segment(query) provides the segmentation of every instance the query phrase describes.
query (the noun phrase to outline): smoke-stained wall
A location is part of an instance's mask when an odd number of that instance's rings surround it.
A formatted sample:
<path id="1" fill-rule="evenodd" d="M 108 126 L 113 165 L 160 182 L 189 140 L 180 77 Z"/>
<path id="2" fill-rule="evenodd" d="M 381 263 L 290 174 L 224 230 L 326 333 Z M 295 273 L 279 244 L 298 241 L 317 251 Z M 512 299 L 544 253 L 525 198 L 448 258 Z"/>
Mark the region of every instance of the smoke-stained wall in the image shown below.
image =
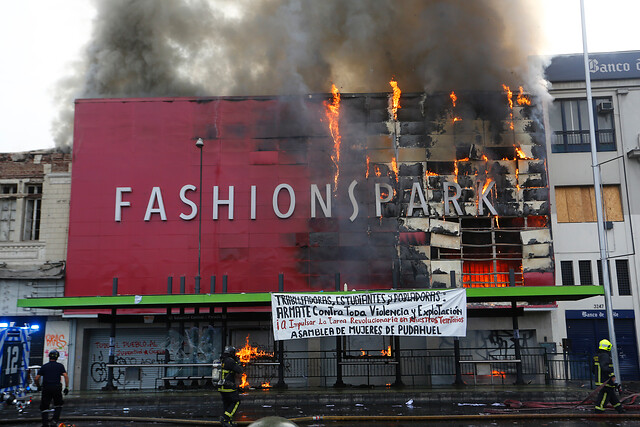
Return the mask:
<path id="1" fill-rule="evenodd" d="M 286 291 L 334 289 L 336 272 L 350 289 L 427 288 L 470 286 L 506 286 L 511 268 L 519 285 L 553 284 L 553 266 L 548 217 L 548 193 L 542 134 L 531 106 L 510 106 L 508 92 L 489 93 L 460 92 L 455 108 L 449 93 L 402 95 L 395 119 L 389 93 L 342 95 L 338 120 L 339 140 L 329 132 L 331 96 L 188 98 L 89 100 L 77 102 L 66 295 L 110 295 L 113 277 L 118 277 L 120 294 L 157 294 L 166 292 L 167 277 L 187 277 L 187 293 L 193 291 L 198 262 L 198 220 L 202 221 L 201 275 L 207 291 L 210 277 L 228 275 L 228 292 L 259 292 L 277 290 L 279 273 L 284 273 Z M 200 153 L 194 142 L 202 137 L 202 204 L 199 210 Z"/>

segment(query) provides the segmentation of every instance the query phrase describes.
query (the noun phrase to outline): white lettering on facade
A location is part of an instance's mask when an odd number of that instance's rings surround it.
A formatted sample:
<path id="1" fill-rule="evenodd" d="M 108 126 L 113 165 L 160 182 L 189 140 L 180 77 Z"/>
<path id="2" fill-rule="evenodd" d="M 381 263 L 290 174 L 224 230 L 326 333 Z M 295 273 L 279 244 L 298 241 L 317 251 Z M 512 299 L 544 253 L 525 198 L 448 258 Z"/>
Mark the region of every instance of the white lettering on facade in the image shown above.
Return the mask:
<path id="1" fill-rule="evenodd" d="M 383 202 L 384 203 L 391 201 L 393 197 L 393 189 L 390 184 L 382 183 L 376 183 L 375 186 L 376 213 L 377 218 L 382 216 L 381 208 Z M 387 194 L 383 199 L 382 196 L 381 187 L 383 187 L 387 190 Z"/>
<path id="2" fill-rule="evenodd" d="M 461 186 L 457 183 L 453 183 L 445 181 L 443 187 L 444 206 L 445 210 L 445 215 L 449 215 L 450 212 L 449 207 L 449 201 L 453 204 L 457 214 L 462 216 L 462 211 L 459 205 L 457 200 L 461 194 Z M 452 186 L 455 190 L 455 194 L 451 195 L 449 190 Z"/>
<path id="3" fill-rule="evenodd" d="M 153 187 L 148 203 L 144 219 L 144 221 L 149 221 L 152 214 L 159 214 L 162 221 L 167 221 L 166 211 L 165 210 L 160 187 Z M 155 207 L 157 203 L 157 207 Z"/>
<path id="4" fill-rule="evenodd" d="M 290 217 L 293 213 L 295 208 L 295 193 L 292 187 L 288 184 L 279 184 L 275 189 L 273 195 L 272 201 L 274 213 L 280 218 L 286 218 Z M 280 210 L 278 204 L 278 200 L 280 191 L 284 189 L 289 193 L 290 202 L 288 211 L 283 214 Z"/>
<path id="5" fill-rule="evenodd" d="M 214 185 L 213 190 L 213 219 L 216 220 L 218 219 L 218 207 L 221 205 L 228 205 L 228 219 L 233 221 L 234 217 L 234 186 L 229 186 L 229 199 L 223 200 L 219 198 L 219 187 Z"/>
<path id="6" fill-rule="evenodd" d="M 128 193 L 132 192 L 132 187 L 116 187 L 115 213 L 115 221 L 120 223 L 121 219 L 121 213 L 122 207 L 131 207 L 131 202 L 122 200 L 122 193 Z"/>
<path id="7" fill-rule="evenodd" d="M 196 191 L 196 186 L 188 184 L 182 187 L 180 191 L 180 200 L 185 204 L 191 207 L 191 213 L 187 215 L 183 213 L 180 214 L 180 218 L 184 220 L 189 220 L 194 219 L 198 212 L 198 208 L 196 204 L 192 201 L 186 197 L 186 191 Z"/>
<path id="8" fill-rule="evenodd" d="M 444 216 L 457 215 L 462 217 L 463 211 L 459 202 L 463 188 L 456 182 L 443 181 L 442 197 L 440 201 L 427 202 L 425 190 L 420 182 L 413 182 L 405 216 L 412 217 L 418 209 L 422 210 L 424 216 L 432 216 L 437 211 L 432 205 L 444 206 Z M 333 198 L 331 184 L 326 184 L 323 192 L 317 184 L 310 184 L 310 218 L 323 217 L 332 218 Z M 280 184 L 275 187 L 272 197 L 272 212 L 279 218 L 290 218 L 296 209 L 296 193 L 290 184 Z M 495 186 L 494 180 L 484 183 L 476 182 L 476 203 L 478 215 L 485 215 L 485 206 L 491 215 L 499 215 L 490 198 L 491 193 Z M 218 220 L 220 216 L 219 210 L 221 206 L 228 206 L 228 220 L 234 220 L 235 186 L 228 186 L 228 199 L 222 199 L 220 187 L 213 186 L 212 220 Z M 153 215 L 157 213 L 162 221 L 168 221 L 161 187 L 152 187 L 144 215 L 144 221 L 150 221 Z M 383 204 L 391 202 L 398 192 L 407 190 L 396 190 L 389 183 L 374 183 L 375 214 L 378 218 L 383 216 Z M 186 184 L 179 189 L 179 201 L 191 210 L 186 212 L 179 211 L 179 218 L 188 222 L 199 215 L 199 206 L 190 198 L 188 192 L 197 192 L 197 187 L 191 184 Z M 114 222 L 121 222 L 123 208 L 132 206 L 132 202 L 124 199 L 125 193 L 133 193 L 132 187 L 116 187 Z M 352 206 L 352 213 L 349 218 L 353 223 L 359 214 L 359 205 L 355 191 L 358 181 L 353 179 L 348 188 L 348 196 Z M 249 216 L 251 220 L 257 220 L 257 185 L 251 185 L 250 190 Z M 286 211 L 281 210 L 281 206 L 286 207 L 288 201 Z M 451 213 L 451 205 L 453 205 L 455 212 Z M 289 196 L 287 201 L 283 191 Z M 170 205 L 170 210 L 174 207 Z"/>
<path id="9" fill-rule="evenodd" d="M 311 184 L 311 218 L 316 218 L 316 201 L 319 201 L 323 212 L 325 217 L 330 218 L 331 216 L 331 185 L 327 183 L 325 189 L 326 197 L 326 202 L 324 201 L 320 192 L 316 184 Z"/>

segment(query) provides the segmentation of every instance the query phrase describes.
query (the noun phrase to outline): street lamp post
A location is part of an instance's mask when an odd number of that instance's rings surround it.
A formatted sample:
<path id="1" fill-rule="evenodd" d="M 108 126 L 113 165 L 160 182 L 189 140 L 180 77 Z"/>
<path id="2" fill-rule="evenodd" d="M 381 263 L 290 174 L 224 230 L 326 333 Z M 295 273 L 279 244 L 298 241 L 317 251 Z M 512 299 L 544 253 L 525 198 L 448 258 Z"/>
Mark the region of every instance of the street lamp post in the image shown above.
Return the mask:
<path id="1" fill-rule="evenodd" d="M 199 184 L 198 191 L 199 195 L 198 214 L 198 263 L 196 280 L 195 285 L 195 290 L 196 294 L 200 294 L 201 268 L 201 239 L 202 231 L 201 233 L 202 217 L 201 209 L 202 203 L 202 184 L 203 172 L 202 174 L 203 166 L 203 149 L 204 143 L 202 138 L 198 138 L 195 145 L 200 151 L 200 157 Z"/>

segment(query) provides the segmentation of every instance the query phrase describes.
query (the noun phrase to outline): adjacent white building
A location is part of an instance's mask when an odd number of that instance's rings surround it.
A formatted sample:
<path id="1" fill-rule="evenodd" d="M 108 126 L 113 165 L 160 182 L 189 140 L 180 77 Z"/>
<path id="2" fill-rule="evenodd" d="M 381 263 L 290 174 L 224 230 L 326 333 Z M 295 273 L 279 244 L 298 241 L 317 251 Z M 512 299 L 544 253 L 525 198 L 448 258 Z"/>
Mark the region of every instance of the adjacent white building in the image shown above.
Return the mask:
<path id="1" fill-rule="evenodd" d="M 602 285 L 602 274 L 597 229 L 592 162 L 590 150 L 588 108 L 592 108 L 594 113 L 598 166 L 601 172 L 608 260 L 616 334 L 622 380 L 640 380 L 638 361 L 639 315 L 640 306 L 638 280 L 640 261 L 637 244 L 640 233 L 640 195 L 636 189 L 640 176 L 640 51 L 591 54 L 589 63 L 592 88 L 593 105 L 587 106 L 583 55 L 566 55 L 555 57 L 546 72 L 553 100 L 545 110 L 545 118 L 553 240 L 556 266 L 556 283 L 565 286 Z M 558 303 L 558 309 L 552 313 L 553 341 L 562 344 L 564 350 L 576 352 L 594 352 L 599 340 L 608 336 L 604 297 L 594 297 L 582 300 Z"/>

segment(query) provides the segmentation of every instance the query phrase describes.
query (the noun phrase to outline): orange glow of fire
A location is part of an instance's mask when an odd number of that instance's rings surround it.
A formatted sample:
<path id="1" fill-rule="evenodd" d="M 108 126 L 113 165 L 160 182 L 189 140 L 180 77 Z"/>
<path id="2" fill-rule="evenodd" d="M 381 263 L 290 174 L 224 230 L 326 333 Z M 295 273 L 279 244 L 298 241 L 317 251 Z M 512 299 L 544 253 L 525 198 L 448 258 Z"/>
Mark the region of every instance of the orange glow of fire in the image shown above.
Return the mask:
<path id="1" fill-rule="evenodd" d="M 366 158 L 366 169 L 365 176 L 367 180 L 369 177 L 370 158 L 368 155 Z"/>
<path id="2" fill-rule="evenodd" d="M 367 355 L 365 351 L 361 349 L 360 350 L 361 354 L 360 355 L 361 357 L 365 357 Z"/>
<path id="3" fill-rule="evenodd" d="M 486 161 L 490 161 L 489 160 L 487 156 L 483 154 L 482 156 L 482 160 Z"/>
<path id="4" fill-rule="evenodd" d="M 456 102 L 458 98 L 457 97 L 454 91 L 452 91 L 449 95 L 452 101 L 452 106 L 455 107 L 456 107 Z"/>
<path id="5" fill-rule="evenodd" d="M 520 159 L 526 159 L 528 158 L 525 153 L 522 149 L 516 146 L 514 146 L 516 153 L 517 157 Z"/>
<path id="6" fill-rule="evenodd" d="M 382 350 L 381 353 L 384 357 L 385 356 L 391 357 L 391 346 L 389 345 L 386 350 Z"/>
<path id="7" fill-rule="evenodd" d="M 462 118 L 460 117 L 453 117 L 452 121 L 454 122 L 452 123 L 455 123 L 459 121 L 462 121 Z"/>
<path id="8" fill-rule="evenodd" d="M 240 348 L 236 353 L 241 363 L 247 363 L 256 358 L 261 357 L 272 357 L 274 353 L 269 353 L 262 350 L 257 350 L 259 348 L 250 346 L 249 341 L 249 334 L 246 338 L 246 343 L 244 347 Z"/>
<path id="9" fill-rule="evenodd" d="M 507 93 L 507 97 L 510 110 L 510 129 L 514 131 L 513 114 L 513 100 L 512 98 L 513 94 L 509 87 L 504 84 L 502 84 L 503 90 Z"/>
<path id="10" fill-rule="evenodd" d="M 389 82 L 393 90 L 393 93 L 391 103 L 391 110 L 393 115 L 393 119 L 397 121 L 397 110 L 401 107 L 399 102 L 401 94 L 401 91 L 397 83 L 398 82 L 393 79 Z"/>
<path id="11" fill-rule="evenodd" d="M 340 106 L 340 93 L 334 83 L 331 89 L 333 96 L 331 102 L 328 101 L 324 101 L 325 113 L 329 126 L 330 133 L 334 142 L 334 151 L 331 157 L 336 169 L 334 177 L 334 191 L 336 191 L 338 186 L 340 156 L 341 142 L 341 138 L 339 126 Z"/>
<path id="12" fill-rule="evenodd" d="M 492 370 L 491 376 L 498 376 L 504 378 L 505 378 L 505 373 L 504 371 Z"/>
<path id="13" fill-rule="evenodd" d="M 261 388 L 271 388 L 271 386 L 270 382 L 266 381 L 261 384 Z"/>
<path id="14" fill-rule="evenodd" d="M 394 157 L 392 157 L 391 164 L 392 169 L 394 172 L 396 181 L 398 182 L 399 180 L 399 171 L 396 158 Z"/>
<path id="15" fill-rule="evenodd" d="M 425 173 L 425 177 L 432 176 L 440 176 L 437 173 L 429 171 L 428 169 Z"/>
<path id="16" fill-rule="evenodd" d="M 249 383 L 247 381 L 247 374 L 245 373 L 243 373 L 241 379 L 241 384 L 238 386 L 241 388 L 249 387 Z"/>
<path id="17" fill-rule="evenodd" d="M 485 191 L 493 180 L 490 178 L 488 178 L 485 183 L 483 187 L 482 192 L 484 193 Z"/>
<path id="18" fill-rule="evenodd" d="M 528 106 L 532 105 L 531 101 L 528 96 L 524 94 L 524 91 L 522 86 L 520 86 L 519 89 L 519 93 L 517 96 L 517 101 L 518 105 L 528 105 Z"/>
<path id="19" fill-rule="evenodd" d="M 379 167 L 377 164 L 375 167 L 375 173 L 376 177 L 380 177 L 381 176 L 381 172 Z"/>

